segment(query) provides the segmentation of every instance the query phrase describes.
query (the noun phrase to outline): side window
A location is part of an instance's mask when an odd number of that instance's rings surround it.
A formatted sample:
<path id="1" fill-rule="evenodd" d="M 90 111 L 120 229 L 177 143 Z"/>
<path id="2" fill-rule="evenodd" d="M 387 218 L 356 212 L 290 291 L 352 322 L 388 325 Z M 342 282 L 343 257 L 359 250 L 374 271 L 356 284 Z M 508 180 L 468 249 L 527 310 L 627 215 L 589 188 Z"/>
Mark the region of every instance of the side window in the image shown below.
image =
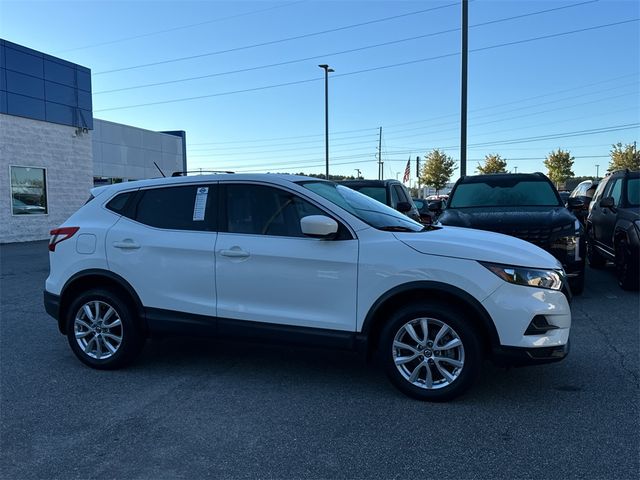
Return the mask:
<path id="1" fill-rule="evenodd" d="M 394 185 L 394 189 L 396 189 L 398 197 L 400 202 L 406 202 L 410 203 L 409 197 L 404 187 L 399 185 Z"/>
<path id="2" fill-rule="evenodd" d="M 189 185 L 187 186 L 175 186 L 149 189 L 140 191 L 139 197 L 136 206 L 132 209 L 131 218 L 143 224 L 162 229 L 201 231 L 214 231 L 216 227 L 215 217 L 216 213 L 216 187 L 209 185 Z"/>
<path id="3" fill-rule="evenodd" d="M 621 201 L 622 187 L 622 178 L 617 178 L 619 179 L 615 179 L 612 187 L 610 193 L 606 196 L 610 196 L 613 197 L 615 205 L 619 205 Z"/>
<path id="4" fill-rule="evenodd" d="M 230 184 L 225 187 L 226 219 L 225 232 L 234 233 L 296 237 L 303 237 L 300 226 L 300 219 L 310 215 L 326 215 L 323 211 L 306 201 L 287 191 L 271 187 L 259 185 L 250 185 Z"/>
<path id="5" fill-rule="evenodd" d="M 135 192 L 125 192 L 117 195 L 111 200 L 107 203 L 106 208 L 116 213 L 123 215 L 128 202 L 133 196 Z"/>
<path id="6" fill-rule="evenodd" d="M 603 179 L 599 184 L 597 188 L 596 189 L 593 199 L 593 203 L 591 204 L 594 204 L 599 201 L 602 197 L 603 192 L 605 189 L 608 182 L 607 179 Z"/>
<path id="7" fill-rule="evenodd" d="M 391 199 L 391 207 L 395 209 L 396 207 L 397 209 L 398 202 L 402 201 L 398 195 L 398 192 L 396 188 L 392 187 L 391 189 L 390 187 Z"/>

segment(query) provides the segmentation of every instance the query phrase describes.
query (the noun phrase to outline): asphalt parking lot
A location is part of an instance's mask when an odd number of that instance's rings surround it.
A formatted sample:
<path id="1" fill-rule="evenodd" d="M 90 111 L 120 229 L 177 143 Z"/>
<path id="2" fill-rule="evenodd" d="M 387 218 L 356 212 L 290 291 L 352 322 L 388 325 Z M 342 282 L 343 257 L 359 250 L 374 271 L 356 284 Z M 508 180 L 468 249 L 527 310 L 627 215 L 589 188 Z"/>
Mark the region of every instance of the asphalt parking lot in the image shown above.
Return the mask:
<path id="1" fill-rule="evenodd" d="M 354 353 L 222 342 L 184 338 L 149 341 L 140 359 L 129 369 L 114 372 L 94 371 L 78 362 L 42 305 L 42 289 L 48 270 L 46 242 L 0 245 L 0 386 L 1 478 L 301 478 L 637 478 L 639 467 L 639 294 L 619 290 L 612 270 L 596 271 L 589 269 L 585 293 L 573 302 L 572 353 L 563 363 L 506 371 L 486 363 L 481 380 L 467 395 L 449 404 L 424 404 L 403 396 L 388 383 L 385 376 Z"/>

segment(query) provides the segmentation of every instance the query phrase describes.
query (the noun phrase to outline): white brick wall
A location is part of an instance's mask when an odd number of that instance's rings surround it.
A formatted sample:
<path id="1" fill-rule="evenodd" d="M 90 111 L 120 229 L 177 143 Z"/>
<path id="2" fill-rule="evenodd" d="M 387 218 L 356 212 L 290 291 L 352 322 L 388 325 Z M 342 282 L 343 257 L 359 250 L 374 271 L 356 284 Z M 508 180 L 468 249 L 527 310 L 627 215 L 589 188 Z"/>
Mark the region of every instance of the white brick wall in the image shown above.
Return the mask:
<path id="1" fill-rule="evenodd" d="M 81 206 L 85 203 L 89 196 L 89 191 L 93 186 L 92 132 L 76 135 L 76 128 L 19 117 L 0 114 L 0 243 L 40 240 L 49 238 L 49 231 L 62 223 Z M 46 167 L 47 181 L 48 215 L 12 215 L 10 184 L 10 166 Z"/>

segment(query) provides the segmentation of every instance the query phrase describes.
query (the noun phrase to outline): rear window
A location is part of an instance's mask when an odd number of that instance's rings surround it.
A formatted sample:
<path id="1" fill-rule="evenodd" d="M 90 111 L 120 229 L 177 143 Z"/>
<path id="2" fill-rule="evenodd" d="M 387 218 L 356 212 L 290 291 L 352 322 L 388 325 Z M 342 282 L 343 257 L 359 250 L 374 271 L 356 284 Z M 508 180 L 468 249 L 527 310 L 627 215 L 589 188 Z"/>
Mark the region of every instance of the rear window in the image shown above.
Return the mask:
<path id="1" fill-rule="evenodd" d="M 484 182 L 464 183 L 458 184 L 448 204 L 448 208 L 490 207 L 513 206 L 562 206 L 552 185 L 546 181 L 528 180 L 515 180 L 511 178 L 502 178 Z"/>
<path id="2" fill-rule="evenodd" d="M 210 231 L 216 229 L 215 217 L 216 211 L 214 187 L 207 185 L 190 185 L 186 186 L 168 187 L 144 190 L 140 192 L 140 197 L 130 217 L 139 222 L 157 228 L 178 230 Z"/>
<path id="3" fill-rule="evenodd" d="M 350 187 L 369 197 L 374 199 L 384 204 L 387 204 L 387 198 L 386 189 L 383 187 L 372 187 L 367 186 L 363 187 Z"/>

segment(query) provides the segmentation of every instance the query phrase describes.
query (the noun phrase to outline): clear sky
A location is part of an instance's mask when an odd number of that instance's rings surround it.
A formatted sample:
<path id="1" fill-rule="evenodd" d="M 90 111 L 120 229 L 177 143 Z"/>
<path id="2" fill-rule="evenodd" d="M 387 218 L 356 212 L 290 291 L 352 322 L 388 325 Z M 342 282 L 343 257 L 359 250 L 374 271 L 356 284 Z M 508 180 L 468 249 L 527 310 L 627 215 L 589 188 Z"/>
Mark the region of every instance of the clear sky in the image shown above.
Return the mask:
<path id="1" fill-rule="evenodd" d="M 382 154 L 386 178 L 401 178 L 408 158 L 412 157 L 412 178 L 415 182 L 415 157 L 439 147 L 458 160 L 460 137 L 460 1 L 293 1 L 16 1 L 0 0 L 0 37 L 89 67 L 92 71 L 94 117 L 155 130 L 186 130 L 189 169 L 324 173 L 324 76 L 318 64 L 326 63 L 336 70 L 329 77 L 330 173 L 352 175 L 358 168 L 366 178 L 377 178 L 378 131 L 382 127 Z M 568 149 L 575 157 L 575 175 L 596 175 L 596 163 L 605 172 L 611 143 L 631 143 L 640 138 L 640 0 L 505 1 L 476 0 L 469 3 L 469 70 L 468 173 L 488 154 L 497 153 L 507 160 L 510 171 L 544 171 L 542 160 L 554 148 Z"/>

